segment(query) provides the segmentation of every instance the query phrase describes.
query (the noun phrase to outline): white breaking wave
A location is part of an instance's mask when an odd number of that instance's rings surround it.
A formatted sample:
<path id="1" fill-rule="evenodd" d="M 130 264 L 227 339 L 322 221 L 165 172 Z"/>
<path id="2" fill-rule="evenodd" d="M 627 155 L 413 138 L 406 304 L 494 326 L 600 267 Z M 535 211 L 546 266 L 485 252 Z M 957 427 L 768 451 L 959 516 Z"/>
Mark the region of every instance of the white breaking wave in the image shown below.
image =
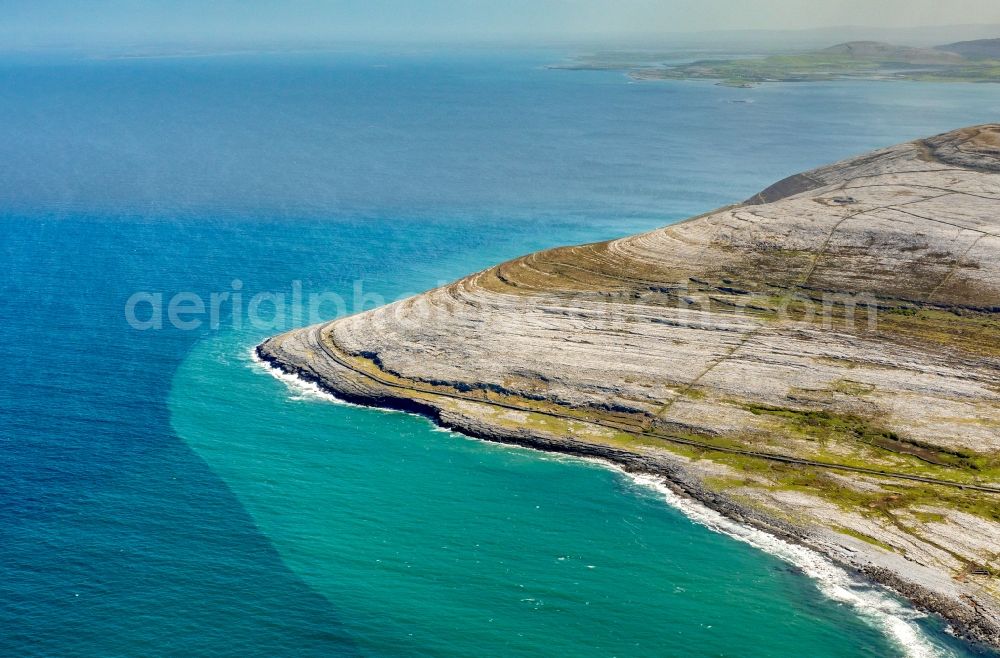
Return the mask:
<path id="1" fill-rule="evenodd" d="M 315 382 L 308 381 L 294 374 L 288 373 L 261 359 L 256 352 L 256 348 L 250 348 L 249 352 L 252 362 L 269 374 L 284 383 L 290 391 L 290 399 L 295 401 L 308 400 L 320 400 L 340 405 L 359 408 L 365 407 L 341 399 L 319 387 Z"/>
<path id="2" fill-rule="evenodd" d="M 860 618 L 886 635 L 911 658 L 928 658 L 955 655 L 950 651 L 932 642 L 914 621 L 925 615 L 899 601 L 892 596 L 852 577 L 849 573 L 812 549 L 783 540 L 759 529 L 735 522 L 702 504 L 678 495 L 667 487 L 663 479 L 655 476 L 629 474 L 610 463 L 603 463 L 625 474 L 637 484 L 654 490 L 689 519 L 712 530 L 753 546 L 799 568 L 816 583 L 823 595 L 836 602 L 851 606 Z"/>
<path id="3" fill-rule="evenodd" d="M 833 601 L 850 606 L 864 621 L 880 631 L 901 648 L 908 658 L 940 658 L 954 656 L 952 652 L 933 643 L 914 622 L 925 615 L 866 583 L 858 580 L 816 551 L 784 540 L 751 526 L 740 524 L 694 500 L 674 494 L 661 477 L 644 474 L 631 474 L 607 460 L 554 454 L 554 458 L 593 463 L 620 472 L 639 485 L 658 492 L 669 505 L 683 513 L 688 519 L 709 529 L 750 545 L 799 568 L 816 583 L 822 594 Z M 367 408 L 343 400 L 296 375 L 285 372 L 260 358 L 252 347 L 249 355 L 255 364 L 285 384 L 292 394 L 291 400 L 320 400 L 350 407 Z M 452 434 L 466 439 L 479 440 L 434 424 L 433 430 Z M 506 446 L 517 449 L 525 449 L 517 446 Z"/>

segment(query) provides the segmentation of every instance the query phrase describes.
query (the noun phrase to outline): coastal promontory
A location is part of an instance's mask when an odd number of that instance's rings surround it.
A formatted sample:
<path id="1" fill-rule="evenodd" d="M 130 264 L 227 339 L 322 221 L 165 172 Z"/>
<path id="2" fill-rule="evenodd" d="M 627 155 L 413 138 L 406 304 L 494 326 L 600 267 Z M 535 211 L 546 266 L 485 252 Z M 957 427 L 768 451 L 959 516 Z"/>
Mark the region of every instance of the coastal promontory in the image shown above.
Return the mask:
<path id="1" fill-rule="evenodd" d="M 737 520 L 803 544 L 943 615 L 962 636 L 1000 647 L 1000 125 L 984 125 L 909 142 L 790 177 L 739 203 L 641 235 L 530 254 L 389 306 L 273 337 L 258 347 L 259 357 L 352 402 L 424 413 L 445 426 L 481 438 L 608 460 L 630 471 L 659 475 L 673 488 Z"/>

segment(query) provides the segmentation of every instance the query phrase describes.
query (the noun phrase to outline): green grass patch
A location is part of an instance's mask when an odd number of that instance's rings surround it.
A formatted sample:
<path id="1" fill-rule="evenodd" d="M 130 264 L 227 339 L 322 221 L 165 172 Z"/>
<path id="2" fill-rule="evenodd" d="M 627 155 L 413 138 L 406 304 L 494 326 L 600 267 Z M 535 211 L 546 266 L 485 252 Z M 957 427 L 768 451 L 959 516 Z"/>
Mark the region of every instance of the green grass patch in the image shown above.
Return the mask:
<path id="1" fill-rule="evenodd" d="M 926 523 L 941 522 L 945 520 L 945 516 L 939 513 L 914 510 L 911 510 L 911 514 L 919 521 L 922 523 Z"/>
<path id="2" fill-rule="evenodd" d="M 891 311 L 881 313 L 878 318 L 878 332 L 891 340 L 905 339 L 930 343 L 936 346 L 949 347 L 980 356 L 1000 357 L 1000 314 L 960 310 L 953 311 L 929 308 L 923 308 L 907 314 Z"/>
<path id="3" fill-rule="evenodd" d="M 833 526 L 832 529 L 839 533 L 850 536 L 870 544 L 891 552 L 899 552 L 896 548 L 882 541 L 856 530 L 842 526 Z"/>
<path id="4" fill-rule="evenodd" d="M 766 415 L 777 419 L 784 430 L 788 431 L 791 435 L 824 443 L 834 441 L 859 443 L 899 455 L 905 455 L 936 466 L 976 470 L 981 469 L 981 464 L 973 455 L 944 449 L 909 439 L 870 420 L 854 414 L 843 414 L 825 410 L 808 410 L 779 407 L 750 403 L 739 405 L 744 409 L 756 415 Z M 848 388 L 853 391 L 866 389 Z"/>

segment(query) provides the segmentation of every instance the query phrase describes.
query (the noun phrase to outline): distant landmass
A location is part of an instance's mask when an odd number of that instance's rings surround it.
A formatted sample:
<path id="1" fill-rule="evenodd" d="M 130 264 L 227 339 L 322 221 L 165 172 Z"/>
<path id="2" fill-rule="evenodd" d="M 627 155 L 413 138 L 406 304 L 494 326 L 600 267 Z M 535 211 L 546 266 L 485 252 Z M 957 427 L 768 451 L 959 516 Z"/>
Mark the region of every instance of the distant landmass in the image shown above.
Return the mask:
<path id="1" fill-rule="evenodd" d="M 973 82 L 1000 82 L 1000 38 L 955 43 L 931 48 L 919 48 L 874 41 L 854 41 L 838 44 L 827 48 L 799 53 L 728 59 L 707 59 L 684 63 L 670 63 L 654 53 L 628 52 L 615 52 L 581 56 L 565 63 L 555 64 L 552 68 L 583 70 L 625 70 L 632 78 L 640 80 L 706 79 L 733 86 L 751 86 L 766 82 L 809 82 L 842 79 L 903 80 Z"/>
<path id="2" fill-rule="evenodd" d="M 958 42 L 936 47 L 940 50 L 958 54 L 964 58 L 971 60 L 980 60 L 985 59 L 1000 60 L 1000 38 L 994 39 L 984 39 Z"/>
<path id="3" fill-rule="evenodd" d="M 959 54 L 937 48 L 931 49 L 909 47 L 874 41 L 854 41 L 835 45 L 815 53 L 817 57 L 822 58 L 826 56 L 842 56 L 856 60 L 872 60 L 885 63 L 921 65 L 947 66 L 964 62 L 964 58 Z"/>

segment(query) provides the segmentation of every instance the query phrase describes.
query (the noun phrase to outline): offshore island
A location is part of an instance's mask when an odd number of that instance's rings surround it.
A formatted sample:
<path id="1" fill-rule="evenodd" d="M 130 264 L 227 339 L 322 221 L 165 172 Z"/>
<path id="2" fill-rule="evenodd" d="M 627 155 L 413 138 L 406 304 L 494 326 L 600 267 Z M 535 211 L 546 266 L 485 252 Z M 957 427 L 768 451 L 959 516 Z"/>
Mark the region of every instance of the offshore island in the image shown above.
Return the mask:
<path id="1" fill-rule="evenodd" d="M 395 304 L 270 338 L 256 349 L 261 358 L 350 402 L 421 413 L 448 427 L 478 438 L 610 461 L 628 471 L 661 476 L 670 487 L 734 519 L 812 549 L 946 618 L 958 636 L 1000 648 L 1000 124 L 972 127 L 892 147 L 784 179 L 746 201 L 647 233 L 605 242 L 535 252 Z"/>

